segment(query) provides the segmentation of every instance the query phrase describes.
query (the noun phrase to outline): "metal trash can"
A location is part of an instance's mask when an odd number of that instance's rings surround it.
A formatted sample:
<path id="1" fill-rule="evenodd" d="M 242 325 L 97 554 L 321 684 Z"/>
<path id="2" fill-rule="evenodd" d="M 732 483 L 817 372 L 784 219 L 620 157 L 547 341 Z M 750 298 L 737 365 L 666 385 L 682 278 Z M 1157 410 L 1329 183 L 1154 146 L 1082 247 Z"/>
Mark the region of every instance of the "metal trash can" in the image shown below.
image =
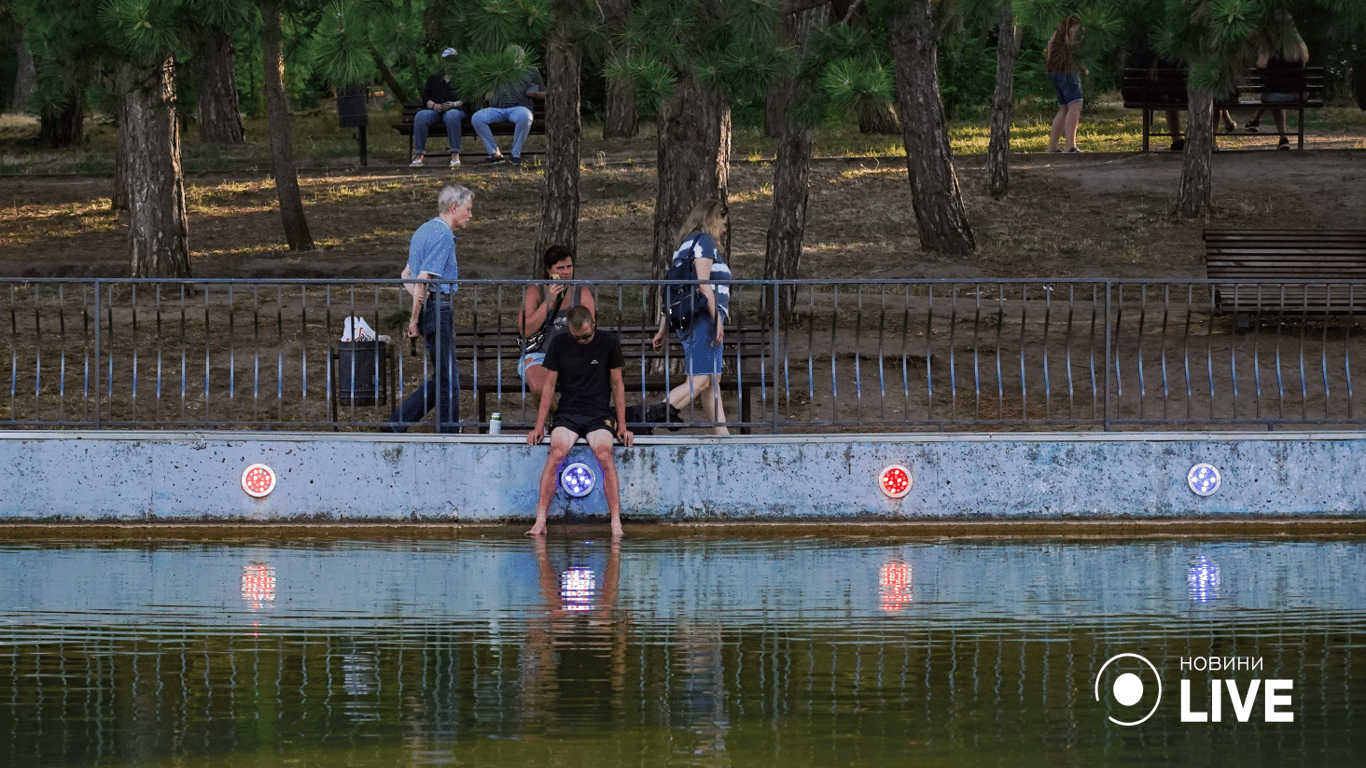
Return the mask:
<path id="1" fill-rule="evenodd" d="M 388 402 L 389 356 L 388 343 L 381 340 L 339 342 L 334 354 L 335 388 L 337 402 L 343 406 L 371 406 Z"/>

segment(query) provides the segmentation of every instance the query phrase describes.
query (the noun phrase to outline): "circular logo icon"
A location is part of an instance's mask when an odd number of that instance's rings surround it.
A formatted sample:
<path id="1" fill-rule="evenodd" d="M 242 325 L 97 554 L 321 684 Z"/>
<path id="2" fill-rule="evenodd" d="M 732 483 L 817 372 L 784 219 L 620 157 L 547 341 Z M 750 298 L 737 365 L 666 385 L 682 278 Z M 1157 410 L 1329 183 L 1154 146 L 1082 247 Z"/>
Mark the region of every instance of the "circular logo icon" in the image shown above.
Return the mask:
<path id="1" fill-rule="evenodd" d="M 892 465 L 883 469 L 879 478 L 879 485 L 883 493 L 890 498 L 897 499 L 905 497 L 913 487 L 914 481 L 909 469 L 900 465 Z"/>
<path id="2" fill-rule="evenodd" d="M 575 462 L 565 467 L 560 474 L 560 485 L 571 497 L 582 498 L 590 494 L 594 488 L 595 479 L 591 469 L 583 462 Z"/>
<path id="3" fill-rule="evenodd" d="M 1101 701 L 1102 683 L 1107 683 L 1108 697 L 1125 709 L 1139 708 L 1136 714 L 1142 712 L 1143 703 L 1150 695 L 1153 703 L 1144 715 L 1131 720 L 1123 720 L 1108 715 L 1110 721 L 1122 726 L 1136 726 L 1146 721 L 1155 713 L 1160 702 L 1162 693 L 1161 680 L 1154 665 L 1142 655 L 1131 653 L 1122 653 L 1111 657 L 1102 666 L 1096 676 L 1094 690 L 1096 701 Z"/>
<path id="4" fill-rule="evenodd" d="M 1192 492 L 1202 497 L 1209 497 L 1218 491 L 1221 484 L 1221 476 L 1219 470 L 1211 464 L 1201 462 L 1190 469 L 1187 476 L 1188 484 Z"/>

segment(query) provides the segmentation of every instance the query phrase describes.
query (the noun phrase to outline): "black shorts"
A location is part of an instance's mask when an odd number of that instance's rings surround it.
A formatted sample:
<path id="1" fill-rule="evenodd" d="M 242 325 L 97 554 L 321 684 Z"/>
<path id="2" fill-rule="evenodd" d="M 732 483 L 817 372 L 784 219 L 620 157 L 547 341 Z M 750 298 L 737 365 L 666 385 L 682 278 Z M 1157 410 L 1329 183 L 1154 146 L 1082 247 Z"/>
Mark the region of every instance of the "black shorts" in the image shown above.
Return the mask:
<path id="1" fill-rule="evenodd" d="M 572 430 L 577 436 L 585 438 L 592 432 L 599 430 L 605 430 L 615 437 L 617 426 L 615 417 L 602 415 L 592 416 L 573 414 L 563 414 L 556 413 L 552 421 L 551 430 L 562 427 Z"/>

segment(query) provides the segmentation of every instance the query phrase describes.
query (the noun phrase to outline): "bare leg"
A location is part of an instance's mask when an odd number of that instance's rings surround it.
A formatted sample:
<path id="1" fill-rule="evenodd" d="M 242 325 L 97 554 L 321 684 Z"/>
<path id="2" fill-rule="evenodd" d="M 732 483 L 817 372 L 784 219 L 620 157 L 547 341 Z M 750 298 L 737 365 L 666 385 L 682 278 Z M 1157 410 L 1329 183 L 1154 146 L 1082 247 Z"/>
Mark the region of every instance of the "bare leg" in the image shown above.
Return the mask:
<path id="1" fill-rule="evenodd" d="M 527 366 L 525 370 L 525 380 L 528 390 L 534 395 L 536 406 L 539 407 L 539 400 L 543 387 L 547 373 L 546 369 L 541 365 L 540 364 Z"/>
<path id="2" fill-rule="evenodd" d="M 1283 109 L 1271 109 L 1274 122 L 1278 132 L 1281 146 L 1288 146 L 1288 141 L 1286 123 L 1286 111 Z"/>
<path id="3" fill-rule="evenodd" d="M 540 479 L 539 494 L 535 524 L 525 535 L 536 536 L 544 535 L 546 529 L 549 503 L 554 494 L 557 481 L 556 474 L 559 465 L 568 454 L 576 438 L 576 433 L 564 427 L 558 427 L 552 431 L 551 438 L 550 451 Z"/>
<path id="4" fill-rule="evenodd" d="M 588 434 L 587 440 L 603 472 L 603 488 L 609 508 L 611 535 L 614 540 L 620 539 L 623 535 L 620 513 L 619 483 L 612 451 L 614 437 L 609 431 L 599 429 Z"/>
<path id="5" fill-rule="evenodd" d="M 1064 125 L 1063 128 L 1066 138 L 1068 151 L 1076 149 L 1076 137 L 1078 129 L 1080 116 L 1082 109 L 1082 101 L 1078 101 L 1068 105 L 1065 109 Z"/>
<path id="6" fill-rule="evenodd" d="M 688 376 L 686 381 L 672 389 L 665 399 L 676 408 L 682 410 L 696 398 L 707 392 L 711 386 L 711 375 L 707 374 Z"/>
<path id="7" fill-rule="evenodd" d="M 1048 147 L 1048 152 L 1060 152 L 1059 143 L 1064 133 L 1065 123 L 1068 107 L 1064 106 L 1060 106 L 1052 122 L 1050 131 Z"/>
<path id="8" fill-rule="evenodd" d="M 710 400 L 712 404 L 712 412 L 711 416 L 712 420 L 716 425 L 714 429 L 715 434 L 728 436 L 730 434 L 728 429 L 725 425 L 726 419 L 722 401 L 722 395 L 720 387 L 712 387 L 712 397 Z"/>

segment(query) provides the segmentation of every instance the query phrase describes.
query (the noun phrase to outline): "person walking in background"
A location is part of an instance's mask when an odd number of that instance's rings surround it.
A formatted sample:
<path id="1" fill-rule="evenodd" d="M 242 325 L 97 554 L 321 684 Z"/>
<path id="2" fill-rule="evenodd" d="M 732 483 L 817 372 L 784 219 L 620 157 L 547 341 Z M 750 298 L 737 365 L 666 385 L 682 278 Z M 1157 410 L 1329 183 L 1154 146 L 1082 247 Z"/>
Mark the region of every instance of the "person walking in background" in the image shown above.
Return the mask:
<path id="1" fill-rule="evenodd" d="M 697 315 L 688 326 L 677 332 L 685 352 L 687 380 L 668 393 L 666 403 L 680 410 L 699 397 L 717 435 L 729 435 L 718 381 L 722 368 L 722 346 L 725 324 L 729 317 L 729 308 L 731 271 L 721 254 L 718 243 L 722 240 L 728 227 L 728 208 L 723 202 L 713 199 L 696 204 L 677 234 L 681 242 L 672 259 L 674 268 L 691 259 L 699 288 L 708 303 L 707 312 Z M 663 318 L 652 342 L 655 349 L 662 349 L 667 323 Z"/>
<path id="2" fill-rule="evenodd" d="M 1309 59 L 1307 46 L 1295 27 L 1293 18 L 1288 11 L 1281 9 L 1273 13 L 1271 22 L 1258 37 L 1257 61 L 1256 65 L 1265 85 L 1261 95 L 1261 103 L 1269 105 L 1296 101 L 1302 97 L 1301 93 L 1293 91 L 1291 83 L 1301 82 L 1302 72 Z M 1289 150 L 1284 109 L 1272 108 L 1272 115 L 1279 135 L 1278 150 Z M 1249 127 L 1255 127 L 1257 118 L 1249 122 Z"/>
<path id="3" fill-rule="evenodd" d="M 543 98 L 545 94 L 543 81 L 538 69 L 529 66 L 516 80 L 497 89 L 494 93 L 489 106 L 475 112 L 471 121 L 474 130 L 486 149 L 487 154 L 486 163 L 498 163 L 504 160 L 491 131 L 490 124 L 496 122 L 512 122 L 514 126 L 513 142 L 511 148 L 511 160 L 514 165 L 520 165 L 523 146 L 529 134 L 533 118 L 532 107 L 534 98 Z M 514 53 L 517 69 L 525 67 L 526 54 L 521 46 L 513 45 L 509 47 Z"/>
<path id="4" fill-rule="evenodd" d="M 551 424 L 550 451 L 540 479 L 536 521 L 526 535 L 539 536 L 545 533 L 550 500 L 554 496 L 559 467 L 579 437 L 585 438 L 596 458 L 603 475 L 603 488 L 609 509 L 612 539 L 619 539 L 623 533 L 620 517 L 619 483 L 612 451 L 614 435 L 626 447 L 633 446 L 634 435 L 625 425 L 624 356 L 619 338 L 611 332 L 597 330 L 593 314 L 583 305 L 572 307 L 567 316 L 567 334 L 559 334 L 549 342 L 544 361 L 546 375 L 541 392 L 536 424 L 527 436 L 528 444 L 534 446 L 543 440 L 551 403 L 558 388 L 561 401 Z"/>
<path id="5" fill-rule="evenodd" d="M 412 295 L 412 308 L 406 336 L 413 338 L 422 337 L 426 343 L 432 375 L 404 399 L 389 420 L 392 431 L 404 432 L 413 424 L 419 421 L 435 406 L 437 410 L 437 432 L 459 433 L 459 374 L 456 366 L 454 333 L 451 300 L 457 290 L 458 266 L 456 255 L 457 232 L 468 224 L 472 215 L 472 193 L 463 186 L 447 185 L 438 195 L 438 215 L 419 227 L 411 237 L 409 257 L 402 276 L 406 279 L 443 280 L 439 283 L 415 283 L 408 287 Z"/>
<path id="6" fill-rule="evenodd" d="M 519 343 L 521 354 L 518 364 L 518 372 L 526 384 L 529 391 L 539 397 L 546 373 L 544 366 L 545 351 L 551 338 L 564 332 L 567 321 L 565 313 L 574 306 L 586 306 L 595 316 L 595 305 L 592 293 L 586 285 L 572 284 L 575 273 L 575 258 L 573 252 L 564 246 L 557 245 L 547 248 L 542 257 L 543 276 L 552 280 L 548 285 L 531 284 L 526 287 L 519 317 Z"/>
<path id="7" fill-rule="evenodd" d="M 450 168 L 460 166 L 461 128 L 467 113 L 459 109 L 463 103 L 458 97 L 451 83 L 457 52 L 454 48 L 446 48 L 441 55 L 443 71 L 435 73 L 426 80 L 423 92 L 423 108 L 414 115 L 413 131 L 414 155 L 410 164 L 413 168 L 424 165 L 425 146 L 431 127 L 440 124 L 445 124 L 450 150 Z"/>
<path id="8" fill-rule="evenodd" d="M 1065 138 L 1067 152 L 1081 152 L 1075 143 L 1083 100 L 1080 77 L 1085 71 L 1080 62 L 1079 54 L 1081 31 L 1081 21 L 1078 16 L 1070 15 L 1061 21 L 1047 43 L 1045 50 L 1045 71 L 1055 88 L 1059 108 L 1052 122 L 1048 147 L 1048 152 L 1063 152 L 1060 143 Z"/>

